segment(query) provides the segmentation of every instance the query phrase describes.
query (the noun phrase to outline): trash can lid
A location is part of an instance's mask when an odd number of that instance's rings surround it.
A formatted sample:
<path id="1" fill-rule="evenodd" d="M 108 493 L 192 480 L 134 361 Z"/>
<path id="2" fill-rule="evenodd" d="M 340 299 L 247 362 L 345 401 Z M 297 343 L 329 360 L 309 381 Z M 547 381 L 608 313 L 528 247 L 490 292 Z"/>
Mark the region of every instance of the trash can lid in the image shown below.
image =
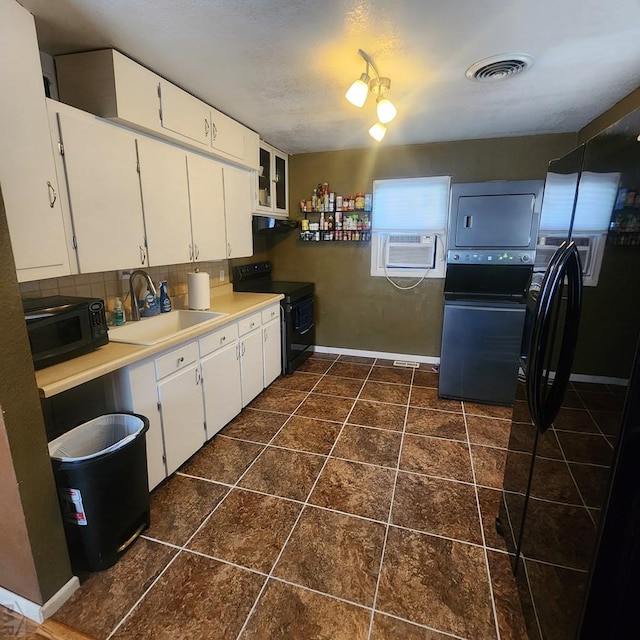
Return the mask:
<path id="1" fill-rule="evenodd" d="M 100 416 L 82 424 L 63 434 L 49 443 L 49 454 L 52 459 L 63 462 L 81 461 L 104 455 L 121 448 L 134 439 L 148 428 L 148 418 L 136 414 L 112 413 Z"/>

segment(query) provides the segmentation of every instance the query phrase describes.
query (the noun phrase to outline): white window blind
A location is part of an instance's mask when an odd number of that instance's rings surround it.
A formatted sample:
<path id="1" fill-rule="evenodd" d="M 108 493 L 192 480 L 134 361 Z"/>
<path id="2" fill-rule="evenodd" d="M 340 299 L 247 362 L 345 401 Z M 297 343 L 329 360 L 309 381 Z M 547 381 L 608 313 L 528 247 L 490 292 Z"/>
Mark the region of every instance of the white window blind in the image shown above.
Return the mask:
<path id="1" fill-rule="evenodd" d="M 372 230 L 377 231 L 395 231 L 416 232 L 427 231 L 442 233 L 446 232 L 449 203 L 450 176 L 445 176 L 431 177 L 373 180 L 373 191 Z"/>
<path id="2" fill-rule="evenodd" d="M 617 194 L 620 177 L 620 173 L 596 173 L 583 171 L 580 181 L 573 230 L 575 232 L 603 233 L 607 231 Z M 577 174 L 564 175 L 549 173 L 546 179 L 540 225 L 540 233 L 564 232 L 568 231 L 573 204 Z"/>
<path id="3" fill-rule="evenodd" d="M 596 173 L 584 171 L 581 176 L 573 228 L 574 232 L 599 232 L 603 233 L 607 231 L 616 199 L 620 180 L 620 173 Z"/>

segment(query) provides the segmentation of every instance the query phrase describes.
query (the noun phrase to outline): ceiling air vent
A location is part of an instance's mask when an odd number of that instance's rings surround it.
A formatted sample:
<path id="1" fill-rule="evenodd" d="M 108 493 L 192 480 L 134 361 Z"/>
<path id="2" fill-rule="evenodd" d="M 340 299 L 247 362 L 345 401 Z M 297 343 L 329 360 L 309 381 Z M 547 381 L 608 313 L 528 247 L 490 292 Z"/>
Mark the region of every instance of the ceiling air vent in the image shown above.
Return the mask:
<path id="1" fill-rule="evenodd" d="M 470 79 L 485 82 L 496 81 L 506 79 L 521 73 L 527 69 L 531 64 L 532 60 L 531 56 L 524 54 L 503 54 L 478 61 L 469 67 L 466 72 L 466 77 Z"/>

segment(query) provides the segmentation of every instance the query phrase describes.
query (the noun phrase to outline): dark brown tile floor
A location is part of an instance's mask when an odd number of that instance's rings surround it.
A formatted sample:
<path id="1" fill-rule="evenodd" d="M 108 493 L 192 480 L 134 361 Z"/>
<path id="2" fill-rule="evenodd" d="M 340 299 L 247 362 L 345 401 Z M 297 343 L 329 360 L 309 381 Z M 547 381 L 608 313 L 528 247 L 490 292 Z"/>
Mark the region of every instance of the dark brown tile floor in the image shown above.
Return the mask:
<path id="1" fill-rule="evenodd" d="M 504 542 L 495 532 L 494 521 L 501 498 L 501 483 L 511 410 L 437 399 L 437 375 L 426 364 L 415 370 L 393 366 L 391 361 L 318 354 L 293 375 L 278 380 L 152 494 L 152 526 L 112 569 L 91 575 L 54 618 L 100 640 L 148 639 L 381 640 L 526 640 L 519 601 Z"/>

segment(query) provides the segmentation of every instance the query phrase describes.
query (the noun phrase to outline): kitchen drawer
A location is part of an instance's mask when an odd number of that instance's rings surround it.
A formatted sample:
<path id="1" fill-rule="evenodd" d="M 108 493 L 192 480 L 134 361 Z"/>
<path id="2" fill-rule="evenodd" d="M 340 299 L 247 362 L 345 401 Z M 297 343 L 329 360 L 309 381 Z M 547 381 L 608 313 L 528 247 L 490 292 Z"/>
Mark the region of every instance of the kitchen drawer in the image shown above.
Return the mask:
<path id="1" fill-rule="evenodd" d="M 238 323 L 239 335 L 242 336 L 248 333 L 261 326 L 261 312 L 256 313 L 241 319 Z"/>
<path id="2" fill-rule="evenodd" d="M 280 304 L 275 304 L 263 310 L 261 315 L 262 321 L 262 325 L 272 320 L 280 317 Z"/>
<path id="3" fill-rule="evenodd" d="M 204 356 L 222 347 L 232 343 L 238 338 L 238 325 L 234 323 L 213 332 L 205 336 L 199 340 L 199 346 L 200 356 Z"/>
<path id="4" fill-rule="evenodd" d="M 194 341 L 155 359 L 156 377 L 159 380 L 197 361 L 198 357 L 198 343 Z"/>

